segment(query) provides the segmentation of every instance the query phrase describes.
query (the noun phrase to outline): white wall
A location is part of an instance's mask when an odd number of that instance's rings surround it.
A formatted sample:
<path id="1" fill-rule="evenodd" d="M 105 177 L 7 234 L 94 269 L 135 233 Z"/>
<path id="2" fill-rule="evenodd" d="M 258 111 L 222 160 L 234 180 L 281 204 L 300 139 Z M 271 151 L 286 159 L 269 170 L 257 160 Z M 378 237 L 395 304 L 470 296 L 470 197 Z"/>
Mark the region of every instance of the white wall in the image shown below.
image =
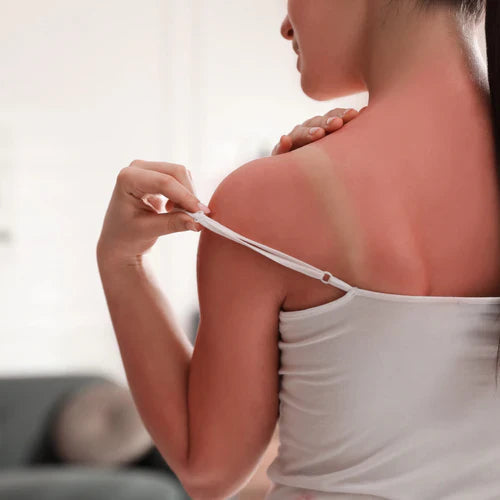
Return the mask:
<path id="1" fill-rule="evenodd" d="M 290 132 L 295 125 L 317 114 L 322 114 L 334 107 L 352 106 L 359 108 L 367 103 L 367 93 L 328 102 L 316 102 L 305 95 L 300 88 L 300 75 L 296 68 L 296 56 L 289 41 L 281 37 L 280 27 L 286 12 L 286 1 L 255 0 L 250 3 L 227 0 L 169 2 L 186 23 L 172 28 L 179 34 L 177 43 L 183 38 L 184 46 L 189 47 L 190 70 L 178 84 L 191 99 L 177 104 L 179 122 L 185 138 L 183 142 L 186 161 L 193 173 L 198 195 L 202 200 L 208 201 L 215 188 L 228 173 L 249 160 L 269 154 L 281 135 Z M 168 238 L 159 242 L 155 251 L 159 267 L 164 264 L 166 277 L 171 271 L 170 261 L 160 260 L 168 253 L 172 256 L 172 260 L 182 262 L 184 249 L 180 245 L 173 248 Z M 188 281 L 182 298 L 197 308 L 195 265 L 180 266 Z M 174 48 L 173 56 L 178 64 L 181 51 Z"/>
<path id="2" fill-rule="evenodd" d="M 5 232 L 10 231 L 11 241 L 2 243 L 0 265 L 0 369 L 2 374 L 93 369 L 123 377 L 121 364 L 97 271 L 95 248 L 103 218 L 118 171 L 135 158 L 169 158 L 169 136 L 173 124 L 168 120 L 165 28 L 168 3 L 156 0 L 88 0 L 84 1 L 48 0 L 17 0 L 2 3 L 0 22 L 0 65 L 2 72 L 0 83 L 0 139 L 1 222 Z"/>
<path id="3" fill-rule="evenodd" d="M 337 106 L 361 108 L 367 102 L 366 93 L 329 102 L 314 102 L 302 93 L 292 43 L 281 38 L 279 28 L 285 13 L 285 1 L 254 0 L 250 3 L 219 0 L 43 0 L 0 1 L 0 187 L 0 375 L 7 374 L 96 370 L 123 380 L 124 375 L 95 261 L 95 246 L 118 171 L 136 158 L 184 163 L 193 173 L 198 196 L 206 203 L 223 176 L 250 159 L 268 154 L 281 135 L 288 132 L 299 122 Z M 195 270 L 198 235 L 190 232 L 161 238 L 152 252 L 153 261 L 164 290 L 187 333 L 197 304 Z"/>

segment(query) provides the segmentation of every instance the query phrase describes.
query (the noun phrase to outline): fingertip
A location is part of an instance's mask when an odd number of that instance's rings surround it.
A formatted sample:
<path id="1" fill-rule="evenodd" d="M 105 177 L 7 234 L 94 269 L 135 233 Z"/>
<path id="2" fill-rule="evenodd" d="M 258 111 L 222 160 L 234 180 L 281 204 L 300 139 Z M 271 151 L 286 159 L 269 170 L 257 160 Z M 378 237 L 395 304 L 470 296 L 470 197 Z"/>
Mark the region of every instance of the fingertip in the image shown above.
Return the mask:
<path id="1" fill-rule="evenodd" d="M 326 124 L 328 128 L 335 128 L 342 125 L 343 123 L 342 119 L 338 117 L 331 117 L 327 120 Z"/>
<path id="2" fill-rule="evenodd" d="M 283 146 L 283 150 L 284 152 L 288 152 L 291 148 L 293 144 L 293 142 L 291 138 L 288 138 L 285 142 Z"/>
<path id="3" fill-rule="evenodd" d="M 200 210 L 206 215 L 212 214 L 212 212 L 210 208 L 200 202 L 198 202 L 196 211 L 200 211 Z"/>
<path id="4" fill-rule="evenodd" d="M 351 109 L 346 112 L 343 118 L 345 120 L 350 120 L 359 114 L 359 112 L 355 109 Z"/>

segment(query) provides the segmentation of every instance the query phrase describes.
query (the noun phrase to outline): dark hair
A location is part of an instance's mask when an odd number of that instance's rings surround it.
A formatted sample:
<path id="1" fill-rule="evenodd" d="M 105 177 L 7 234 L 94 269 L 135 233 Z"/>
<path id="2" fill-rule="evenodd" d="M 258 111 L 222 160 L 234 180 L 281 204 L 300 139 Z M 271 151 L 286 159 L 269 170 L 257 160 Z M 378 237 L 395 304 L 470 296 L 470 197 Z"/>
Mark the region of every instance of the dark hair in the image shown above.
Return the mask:
<path id="1" fill-rule="evenodd" d="M 488 70 L 488 77 L 490 94 L 491 112 L 491 120 L 493 124 L 496 159 L 497 182 L 500 190 L 500 112 L 499 77 L 500 62 L 499 47 L 500 39 L 498 36 L 497 30 L 500 25 L 500 11 L 499 0 L 416 0 L 418 8 L 426 9 L 446 5 L 458 9 L 465 22 L 469 22 L 476 23 L 482 20 L 484 14 Z M 500 363 L 500 339 L 497 350 L 496 367 L 496 381 L 498 387 L 498 375 Z"/>
<path id="2" fill-rule="evenodd" d="M 487 52 L 489 86 L 490 90 L 491 114 L 494 130 L 494 135 L 496 158 L 497 181 L 500 187 L 500 164 L 499 160 L 500 156 L 500 98 L 498 86 L 500 77 L 499 74 L 499 44 L 497 30 L 500 20 L 500 10 L 498 0 L 482 0 L 481 3 L 486 2 L 485 29 Z M 496 369 L 496 380 L 498 384 L 498 374 L 500 359 L 500 342 L 497 350 Z"/>
<path id="3" fill-rule="evenodd" d="M 482 20 L 485 13 L 487 0 L 416 0 L 418 7 L 422 9 L 428 9 L 435 7 L 446 5 L 453 8 L 458 11 L 467 22 L 477 23 Z M 490 3 L 497 3 L 495 2 L 487 2 Z"/>

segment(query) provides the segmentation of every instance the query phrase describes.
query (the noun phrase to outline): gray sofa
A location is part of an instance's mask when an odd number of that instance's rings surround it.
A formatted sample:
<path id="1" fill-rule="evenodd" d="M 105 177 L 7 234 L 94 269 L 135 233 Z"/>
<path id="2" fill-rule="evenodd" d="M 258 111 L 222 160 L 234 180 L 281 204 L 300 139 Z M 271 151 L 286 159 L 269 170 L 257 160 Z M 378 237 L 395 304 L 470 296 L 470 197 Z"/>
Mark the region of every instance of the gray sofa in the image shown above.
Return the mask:
<path id="1" fill-rule="evenodd" d="M 49 431 L 51 422 L 65 397 L 88 384 L 108 379 L 99 376 L 76 375 L 67 376 L 0 378 L 0 500 L 184 500 L 189 498 L 181 484 L 154 447 L 149 454 L 136 463 L 118 468 L 93 467 L 69 465 L 59 462 L 52 449 Z"/>

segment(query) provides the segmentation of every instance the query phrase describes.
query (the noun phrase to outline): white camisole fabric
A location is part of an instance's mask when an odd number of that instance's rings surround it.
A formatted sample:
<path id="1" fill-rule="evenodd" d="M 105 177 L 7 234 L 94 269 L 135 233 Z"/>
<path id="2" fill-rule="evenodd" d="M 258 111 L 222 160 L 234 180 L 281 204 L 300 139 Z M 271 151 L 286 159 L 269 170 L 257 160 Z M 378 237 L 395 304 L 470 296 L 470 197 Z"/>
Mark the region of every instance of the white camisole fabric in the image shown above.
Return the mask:
<path id="1" fill-rule="evenodd" d="M 354 287 L 324 271 L 234 232 L 203 213 L 182 210 L 207 229 L 248 247 L 283 265 L 348 292 L 336 301 L 297 311 L 279 311 L 281 374 L 278 455 L 266 471 L 272 486 L 264 500 L 487 500 L 500 499 L 500 392 L 496 384 L 496 360 L 500 329 L 500 297 L 411 296 L 377 292 Z"/>

